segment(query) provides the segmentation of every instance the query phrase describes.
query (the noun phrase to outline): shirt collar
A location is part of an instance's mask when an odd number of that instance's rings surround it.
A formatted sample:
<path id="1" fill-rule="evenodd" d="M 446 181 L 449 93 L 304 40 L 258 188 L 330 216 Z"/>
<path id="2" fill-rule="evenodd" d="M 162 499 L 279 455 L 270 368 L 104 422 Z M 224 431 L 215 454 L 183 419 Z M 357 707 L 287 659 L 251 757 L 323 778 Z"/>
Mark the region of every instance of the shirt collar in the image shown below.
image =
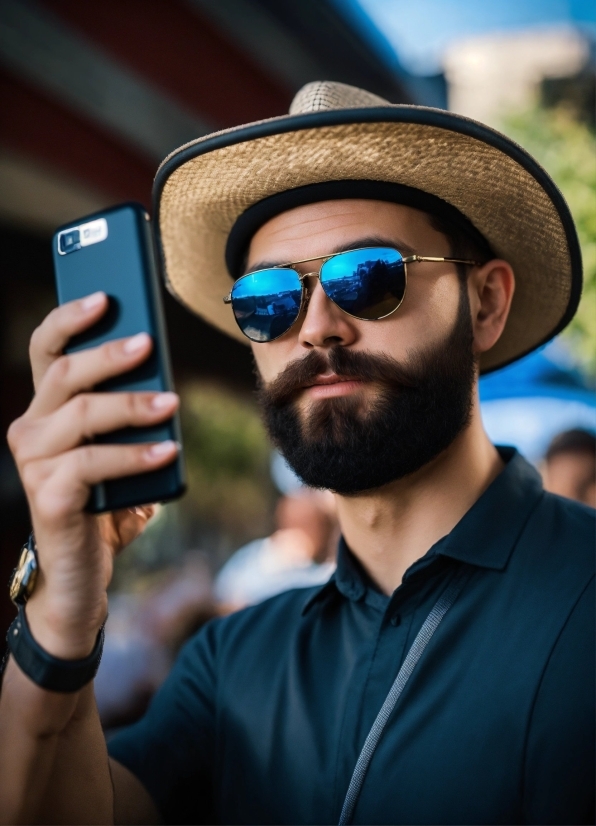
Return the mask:
<path id="1" fill-rule="evenodd" d="M 449 534 L 433 546 L 436 553 L 481 567 L 502 571 L 506 566 L 521 533 L 531 513 L 543 494 L 542 480 L 537 470 L 531 465 L 513 447 L 496 447 L 505 464 L 504 468 Z"/>
<path id="2" fill-rule="evenodd" d="M 429 557 L 440 555 L 488 569 L 503 570 L 530 515 L 543 492 L 540 474 L 512 447 L 496 447 L 506 466 L 448 535 L 439 540 L 422 559 L 428 561 Z M 357 560 L 350 551 L 342 537 L 339 542 L 337 568 L 331 579 L 310 596 L 303 609 L 304 615 L 315 602 L 331 591 L 337 591 L 350 600 L 357 601 L 365 595 L 368 587 L 366 574 Z M 422 560 L 418 560 L 406 573 L 404 578 L 421 566 Z"/>

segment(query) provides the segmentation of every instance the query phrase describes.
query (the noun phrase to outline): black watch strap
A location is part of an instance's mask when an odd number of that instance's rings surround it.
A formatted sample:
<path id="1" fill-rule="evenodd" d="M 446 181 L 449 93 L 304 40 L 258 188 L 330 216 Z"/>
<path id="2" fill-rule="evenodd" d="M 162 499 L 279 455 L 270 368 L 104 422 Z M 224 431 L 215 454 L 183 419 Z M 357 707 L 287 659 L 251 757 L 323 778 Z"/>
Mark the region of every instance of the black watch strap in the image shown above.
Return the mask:
<path id="1" fill-rule="evenodd" d="M 93 650 L 86 658 L 75 660 L 66 660 L 54 657 L 42 648 L 35 640 L 28 625 L 24 607 L 20 607 L 18 614 L 8 630 L 7 641 L 11 654 L 21 670 L 34 682 L 42 688 L 53 691 L 66 693 L 78 691 L 95 678 L 100 663 L 104 640 L 104 626 L 100 630 Z"/>

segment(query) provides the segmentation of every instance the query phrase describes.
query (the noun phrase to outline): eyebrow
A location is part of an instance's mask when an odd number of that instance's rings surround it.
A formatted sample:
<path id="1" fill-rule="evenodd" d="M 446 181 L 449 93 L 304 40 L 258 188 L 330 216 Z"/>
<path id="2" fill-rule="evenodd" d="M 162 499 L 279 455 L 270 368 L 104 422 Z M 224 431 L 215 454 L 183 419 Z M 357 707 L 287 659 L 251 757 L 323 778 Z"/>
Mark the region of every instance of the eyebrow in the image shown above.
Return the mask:
<path id="1" fill-rule="evenodd" d="M 395 237 L 391 239 L 380 236 L 367 236 L 352 240 L 348 243 L 341 244 L 334 248 L 330 251 L 320 256 L 320 258 L 325 258 L 338 253 L 369 247 L 388 247 L 397 250 L 406 255 L 414 255 L 414 250 L 409 244 Z M 242 274 L 245 275 L 261 270 L 282 267 L 292 263 L 286 260 L 280 261 L 273 261 L 263 260 L 256 263 Z"/>

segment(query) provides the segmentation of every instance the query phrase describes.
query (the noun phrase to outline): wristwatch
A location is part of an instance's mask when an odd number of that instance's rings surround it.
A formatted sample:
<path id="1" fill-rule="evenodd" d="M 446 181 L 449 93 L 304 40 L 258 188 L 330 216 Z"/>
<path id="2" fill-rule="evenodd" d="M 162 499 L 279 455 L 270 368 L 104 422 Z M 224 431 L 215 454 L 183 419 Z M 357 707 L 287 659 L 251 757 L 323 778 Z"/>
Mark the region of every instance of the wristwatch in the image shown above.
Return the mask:
<path id="1" fill-rule="evenodd" d="M 49 654 L 34 638 L 29 627 L 25 611 L 25 604 L 33 592 L 39 569 L 34 535 L 31 533 L 21 552 L 19 562 L 12 575 L 9 584 L 10 598 L 18 608 L 18 614 L 9 628 L 7 636 L 8 649 L 0 670 L 0 680 L 8 660 L 9 652 L 21 670 L 34 682 L 41 687 L 54 692 L 77 692 L 95 678 L 101 659 L 104 640 L 104 624 L 99 630 L 93 650 L 88 656 L 75 660 L 65 660 Z"/>
<path id="2" fill-rule="evenodd" d="M 38 572 L 38 563 L 36 546 L 33 532 L 31 532 L 27 541 L 22 547 L 19 561 L 11 576 L 9 583 L 9 594 L 12 601 L 16 606 L 23 606 L 33 591 L 36 583 Z"/>
<path id="3" fill-rule="evenodd" d="M 34 683 L 47 690 L 63 693 L 77 692 L 94 679 L 100 664 L 104 641 L 104 625 L 100 628 L 92 651 L 88 656 L 75 660 L 65 660 L 52 655 L 39 645 L 33 636 L 29 627 L 24 607 L 20 605 L 18 614 L 9 628 L 7 636 L 8 649 L 19 667 Z"/>

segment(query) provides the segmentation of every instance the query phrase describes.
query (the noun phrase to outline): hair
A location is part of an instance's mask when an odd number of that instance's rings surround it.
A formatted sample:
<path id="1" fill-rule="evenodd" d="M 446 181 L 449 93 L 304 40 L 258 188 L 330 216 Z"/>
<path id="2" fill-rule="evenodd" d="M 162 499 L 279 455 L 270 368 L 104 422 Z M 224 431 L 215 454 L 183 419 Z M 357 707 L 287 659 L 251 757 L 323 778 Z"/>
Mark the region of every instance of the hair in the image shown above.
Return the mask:
<path id="1" fill-rule="evenodd" d="M 493 256 L 487 244 L 482 244 L 459 224 L 444 215 L 439 215 L 435 213 L 427 213 L 431 227 L 445 236 L 449 244 L 450 252 L 450 257 L 469 259 L 483 264 L 490 260 Z M 461 281 L 465 281 L 467 277 L 467 264 L 457 264 L 457 271 Z"/>
<path id="2" fill-rule="evenodd" d="M 554 437 L 547 450 L 545 458 L 547 462 L 551 461 L 555 456 L 565 453 L 588 453 L 594 456 L 596 453 L 596 436 L 594 433 L 584 429 L 576 428 L 561 433 Z"/>
<path id="3" fill-rule="evenodd" d="M 423 209 L 429 220 L 431 227 L 445 236 L 449 244 L 450 252 L 450 257 L 470 259 L 483 264 L 490 260 L 494 256 L 487 241 L 478 233 L 474 236 L 471 231 L 467 231 L 460 221 L 455 220 L 446 215 L 435 212 L 428 212 Z M 239 277 L 246 272 L 248 261 L 250 241 L 244 249 L 241 261 L 240 275 L 236 275 L 235 278 Z M 462 282 L 467 279 L 467 264 L 457 264 L 456 266 L 459 277 Z"/>

